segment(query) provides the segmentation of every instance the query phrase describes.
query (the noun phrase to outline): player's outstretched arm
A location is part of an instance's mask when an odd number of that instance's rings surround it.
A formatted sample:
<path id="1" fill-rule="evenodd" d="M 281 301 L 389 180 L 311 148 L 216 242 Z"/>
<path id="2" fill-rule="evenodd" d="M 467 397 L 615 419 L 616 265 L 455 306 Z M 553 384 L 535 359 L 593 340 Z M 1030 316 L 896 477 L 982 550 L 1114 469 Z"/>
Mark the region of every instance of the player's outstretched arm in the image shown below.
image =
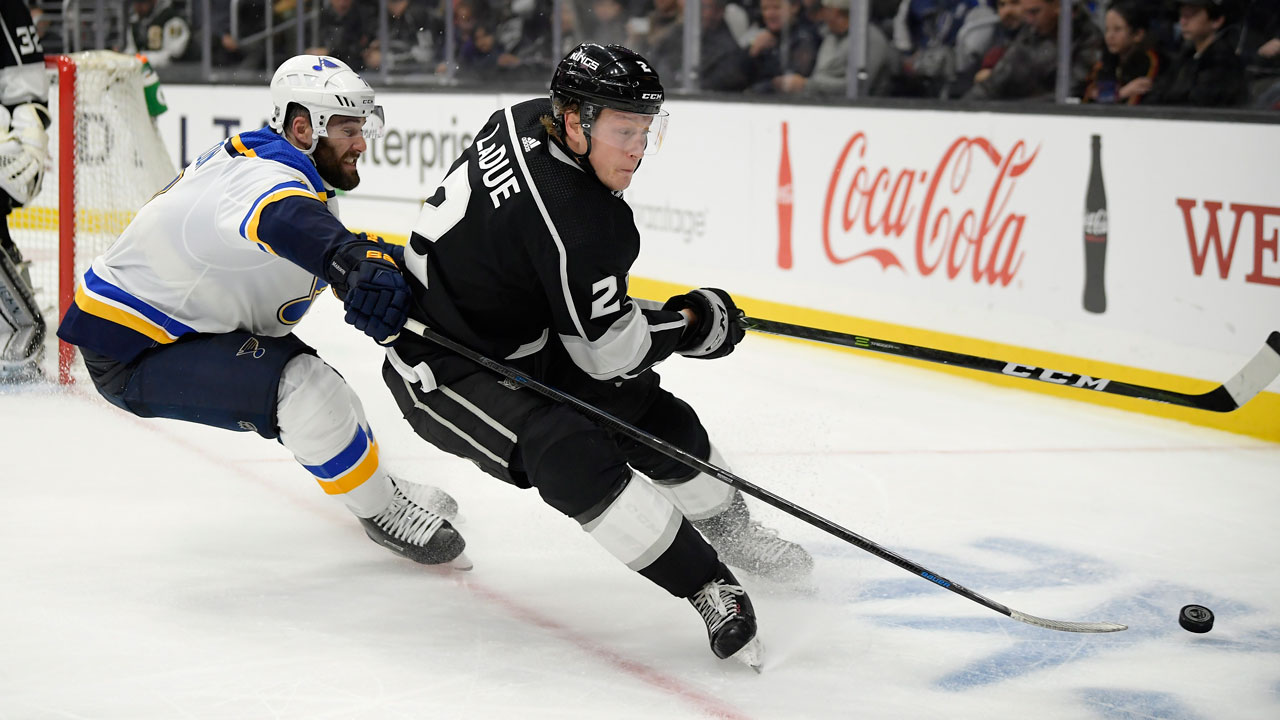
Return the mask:
<path id="1" fill-rule="evenodd" d="M 731 353 L 736 345 L 744 336 L 745 332 L 739 321 L 743 314 L 726 291 L 715 288 L 702 288 L 670 298 L 664 305 L 663 310 L 690 311 L 694 316 L 676 348 L 677 353 L 693 358 L 710 359 L 723 357 Z"/>
<path id="2" fill-rule="evenodd" d="M 345 320 L 382 345 L 394 341 L 407 320 L 410 303 L 410 289 L 393 258 L 380 243 L 361 240 L 338 247 L 332 254 L 325 270 L 325 276 L 344 303 L 346 311 Z"/>

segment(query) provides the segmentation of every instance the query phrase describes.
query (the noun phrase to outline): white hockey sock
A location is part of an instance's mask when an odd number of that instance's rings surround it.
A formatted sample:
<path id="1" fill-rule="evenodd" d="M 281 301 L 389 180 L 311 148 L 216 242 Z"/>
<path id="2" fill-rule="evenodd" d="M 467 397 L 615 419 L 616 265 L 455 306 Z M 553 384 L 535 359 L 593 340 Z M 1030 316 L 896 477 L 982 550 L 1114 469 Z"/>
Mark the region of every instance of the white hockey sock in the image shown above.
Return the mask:
<path id="1" fill-rule="evenodd" d="M 682 517 L 677 509 L 649 483 L 633 474 L 626 487 L 599 515 L 590 519 L 579 517 L 582 527 L 609 552 L 633 570 L 639 571 L 649 566 L 670 547 L 680 527 Z"/>
<path id="2" fill-rule="evenodd" d="M 671 485 L 655 482 L 657 489 L 665 496 L 690 520 L 701 520 L 716 516 L 729 507 L 734 497 L 734 487 L 704 473 L 699 473 L 691 479 L 679 484 Z M 710 452 L 709 463 L 727 469 L 717 449 L 713 446 Z"/>
<path id="3" fill-rule="evenodd" d="M 313 354 L 295 356 L 285 367 L 279 384 L 277 414 L 280 441 L 315 478 L 326 493 L 339 497 L 353 513 L 362 518 L 373 517 L 390 503 L 393 491 L 391 481 L 380 465 L 377 444 L 366 422 L 359 399 L 338 373 Z"/>

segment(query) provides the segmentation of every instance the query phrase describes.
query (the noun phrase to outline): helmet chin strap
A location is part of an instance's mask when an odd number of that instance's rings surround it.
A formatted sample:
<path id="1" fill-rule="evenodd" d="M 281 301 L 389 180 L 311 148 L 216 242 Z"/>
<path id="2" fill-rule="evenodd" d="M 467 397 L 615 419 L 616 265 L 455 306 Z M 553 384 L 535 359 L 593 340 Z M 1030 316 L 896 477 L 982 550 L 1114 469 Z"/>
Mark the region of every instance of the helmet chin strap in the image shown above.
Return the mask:
<path id="1" fill-rule="evenodd" d="M 589 160 L 589 156 L 592 148 L 592 139 L 590 133 L 584 128 L 584 136 L 587 144 L 586 151 L 582 153 L 578 153 L 571 148 L 567 141 L 567 131 L 565 132 L 566 138 L 561 140 L 552 136 L 550 139 L 558 144 L 564 152 L 572 158 L 579 166 L 582 170 L 591 176 L 599 179 L 594 169 Z M 567 124 L 562 122 L 562 128 Z"/>

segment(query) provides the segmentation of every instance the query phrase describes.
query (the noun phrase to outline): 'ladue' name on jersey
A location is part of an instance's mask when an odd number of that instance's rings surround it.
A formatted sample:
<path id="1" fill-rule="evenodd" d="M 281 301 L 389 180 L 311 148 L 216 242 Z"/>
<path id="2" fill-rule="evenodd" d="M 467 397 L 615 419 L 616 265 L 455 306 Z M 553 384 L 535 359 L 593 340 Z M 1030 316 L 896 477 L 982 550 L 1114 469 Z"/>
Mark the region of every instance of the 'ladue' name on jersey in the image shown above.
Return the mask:
<path id="1" fill-rule="evenodd" d="M 495 124 L 489 134 L 476 140 L 478 155 L 477 163 L 482 172 L 482 181 L 489 190 L 489 196 L 495 209 L 499 207 L 503 200 L 521 192 L 521 189 L 512 165 L 512 155 L 507 144 L 494 139 L 501 125 Z"/>

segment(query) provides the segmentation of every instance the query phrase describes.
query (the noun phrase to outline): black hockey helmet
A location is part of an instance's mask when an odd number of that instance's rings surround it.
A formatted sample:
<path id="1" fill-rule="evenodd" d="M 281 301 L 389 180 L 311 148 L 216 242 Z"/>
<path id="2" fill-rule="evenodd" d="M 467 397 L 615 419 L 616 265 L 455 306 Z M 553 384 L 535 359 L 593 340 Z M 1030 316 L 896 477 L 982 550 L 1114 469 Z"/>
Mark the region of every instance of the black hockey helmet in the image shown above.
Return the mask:
<path id="1" fill-rule="evenodd" d="M 550 93 L 557 120 L 561 118 L 565 108 L 576 101 L 584 126 L 588 127 L 603 108 L 647 115 L 656 115 L 660 113 L 665 94 L 658 75 L 641 55 L 619 45 L 602 46 L 594 43 L 582 43 L 560 61 L 551 80 Z"/>

